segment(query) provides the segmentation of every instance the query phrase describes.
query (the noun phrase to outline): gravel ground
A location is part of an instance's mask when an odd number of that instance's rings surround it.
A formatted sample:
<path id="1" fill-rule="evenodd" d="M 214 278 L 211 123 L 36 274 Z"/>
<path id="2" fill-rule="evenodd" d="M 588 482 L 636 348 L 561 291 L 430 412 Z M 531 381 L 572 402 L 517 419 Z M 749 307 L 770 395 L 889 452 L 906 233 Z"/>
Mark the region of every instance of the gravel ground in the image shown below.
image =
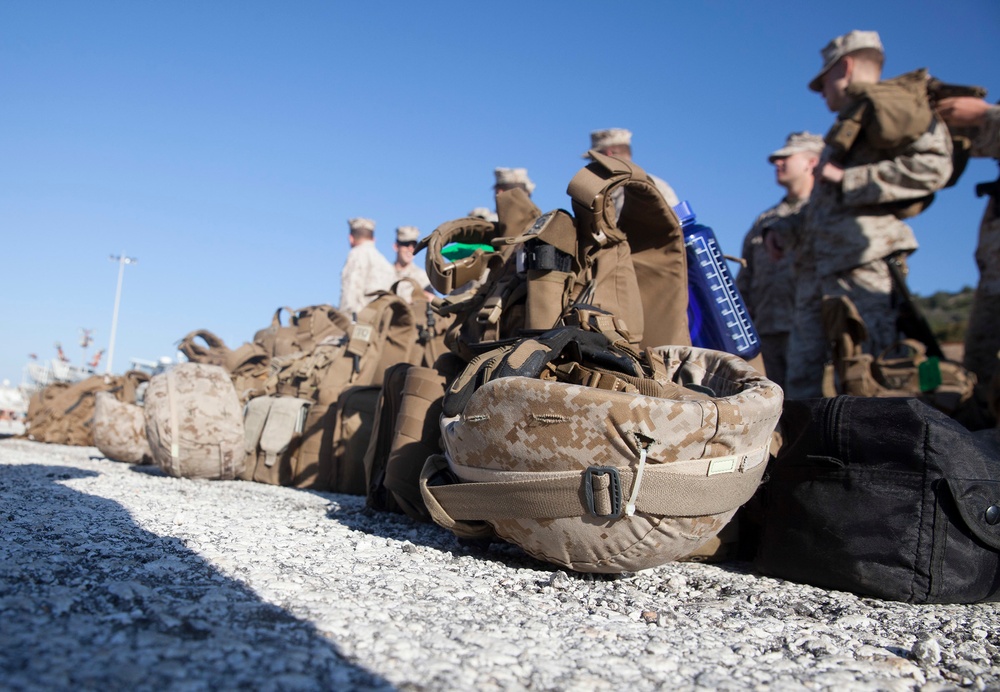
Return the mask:
<path id="1" fill-rule="evenodd" d="M 239 482 L 213 482 L 168 478 L 153 468 L 109 462 L 93 449 L 2 439 L 0 455 L 0 688 L 16 690 L 71 690 L 556 689 L 832 689 L 887 690 L 1000 689 L 1000 605 L 914 606 L 859 597 L 757 576 L 747 564 L 676 564 L 617 578 L 577 576 L 525 557 L 516 547 L 466 548 L 445 530 L 366 510 L 362 498 Z"/>

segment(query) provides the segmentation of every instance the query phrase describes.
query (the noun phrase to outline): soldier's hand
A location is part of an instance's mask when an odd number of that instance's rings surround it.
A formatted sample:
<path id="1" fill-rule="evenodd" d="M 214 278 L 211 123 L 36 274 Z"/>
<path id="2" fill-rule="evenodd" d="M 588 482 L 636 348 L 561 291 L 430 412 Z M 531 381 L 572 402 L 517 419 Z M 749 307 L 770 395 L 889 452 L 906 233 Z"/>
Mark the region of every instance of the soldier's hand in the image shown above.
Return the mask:
<path id="1" fill-rule="evenodd" d="M 838 185 L 843 181 L 844 175 L 844 169 L 836 164 L 829 162 L 827 162 L 821 166 L 820 172 L 821 178 L 825 181 Z"/>
<path id="2" fill-rule="evenodd" d="M 937 112 L 948 125 L 963 127 L 981 127 L 985 121 L 985 115 L 990 106 L 985 100 L 974 97 L 949 97 L 937 102 Z"/>
<path id="3" fill-rule="evenodd" d="M 777 234 L 773 232 L 766 232 L 763 236 L 764 244 L 770 258 L 776 262 L 781 260 L 784 256 L 784 250 L 777 238 Z"/>

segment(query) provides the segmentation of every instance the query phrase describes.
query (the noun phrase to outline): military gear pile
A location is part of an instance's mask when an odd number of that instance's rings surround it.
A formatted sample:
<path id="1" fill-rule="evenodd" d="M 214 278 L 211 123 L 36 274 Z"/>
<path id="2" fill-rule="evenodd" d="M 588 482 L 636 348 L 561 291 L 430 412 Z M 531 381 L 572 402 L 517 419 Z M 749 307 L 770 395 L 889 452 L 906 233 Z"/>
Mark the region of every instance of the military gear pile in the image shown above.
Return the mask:
<path id="1" fill-rule="evenodd" d="M 441 426 L 446 455 L 429 459 L 420 478 L 424 499 L 436 522 L 468 537 L 500 536 L 539 558 L 577 571 L 610 573 L 645 569 L 687 556 L 716 535 L 757 488 L 766 466 L 771 435 L 781 411 L 782 391 L 735 355 L 684 346 L 662 346 L 636 354 L 624 341 L 612 342 L 602 334 L 569 328 L 492 351 L 473 361 L 447 392 Z"/>
<path id="2" fill-rule="evenodd" d="M 384 292 L 363 308 L 356 322 L 348 325 L 343 335 L 333 331 L 309 349 L 272 357 L 271 374 L 263 386 L 267 396 L 251 399 L 247 407 L 246 448 L 248 459 L 241 479 L 362 495 L 366 493 L 363 461 L 374 420 L 378 396 L 387 368 L 398 362 L 419 361 L 423 354 L 417 343 L 417 326 L 411 308 L 395 294 Z M 272 333 L 275 354 L 286 353 L 291 333 L 277 326 Z"/>
<path id="3" fill-rule="evenodd" d="M 111 392 L 118 401 L 135 404 L 137 386 L 149 379 L 143 372 L 131 371 L 122 376 L 95 375 L 74 383 L 56 382 L 38 391 L 31 397 L 26 418 L 26 435 L 31 439 L 47 443 L 86 446 L 94 445 L 94 425 L 95 397 L 98 392 Z"/>
<path id="4" fill-rule="evenodd" d="M 957 363 L 938 357 L 928 357 L 925 344 L 912 339 L 906 339 L 878 355 L 864 353 L 861 346 L 867 339 L 867 328 L 852 301 L 844 296 L 824 298 L 822 311 L 824 326 L 833 346 L 833 377 L 828 377 L 825 387 L 827 397 L 842 394 L 865 397 L 914 397 L 968 425 L 975 406 L 973 395 L 976 383 L 976 376 Z M 906 355 L 896 356 L 888 354 L 906 350 Z"/>
<path id="5" fill-rule="evenodd" d="M 428 249 L 427 270 L 433 286 L 447 296 L 436 304 L 440 313 L 457 316 L 446 341 L 453 352 L 466 360 L 507 341 L 547 330 L 565 322 L 576 307 L 595 307 L 613 316 L 638 345 L 690 344 L 687 322 L 687 271 L 680 222 L 649 176 L 637 164 L 591 152 L 594 161 L 577 173 L 568 186 L 574 215 L 560 209 L 536 216 L 525 226 L 522 206 L 503 213 L 502 200 L 518 201 L 519 190 L 504 193 L 498 200 L 499 223 L 469 217 L 441 225 L 419 247 Z M 478 249 L 470 256 L 450 263 L 441 252 L 450 243 L 494 246 L 493 254 Z M 620 194 L 624 197 L 620 218 L 613 200 Z"/>

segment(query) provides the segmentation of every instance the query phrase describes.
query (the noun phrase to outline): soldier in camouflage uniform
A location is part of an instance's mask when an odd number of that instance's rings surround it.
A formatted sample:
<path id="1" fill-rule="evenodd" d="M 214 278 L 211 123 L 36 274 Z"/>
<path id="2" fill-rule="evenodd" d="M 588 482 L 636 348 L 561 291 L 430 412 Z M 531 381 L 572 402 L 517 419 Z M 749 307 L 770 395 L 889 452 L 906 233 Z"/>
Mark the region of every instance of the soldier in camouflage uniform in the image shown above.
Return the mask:
<path id="1" fill-rule="evenodd" d="M 781 386 L 785 383 L 787 343 L 794 309 L 794 293 L 793 258 L 791 253 L 776 261 L 771 258 L 763 243 L 763 228 L 776 219 L 786 217 L 800 210 L 807 201 L 813 187 L 813 172 L 824 146 L 823 137 L 803 131 L 789 134 L 784 146 L 771 154 L 768 160 L 775 166 L 776 182 L 788 191 L 782 201 L 759 215 L 744 240 L 742 254 L 745 264 L 738 274 L 736 282 L 761 339 L 763 359 L 768 378 Z M 801 266 L 806 262 L 804 257 L 802 262 L 796 261 L 795 268 L 800 275 L 809 275 L 815 270 L 813 266 Z"/>
<path id="2" fill-rule="evenodd" d="M 513 168 L 497 167 L 495 170 L 495 183 L 494 188 L 495 194 L 499 195 L 506 191 L 516 188 L 522 189 L 530 196 L 535 188 L 535 184 L 531 181 L 525 168 Z"/>
<path id="3" fill-rule="evenodd" d="M 974 372 L 983 388 L 988 387 L 998 372 L 998 352 L 1000 348 L 1000 204 L 998 200 L 998 189 L 994 187 L 981 222 L 977 247 L 975 256 L 980 275 L 966 334 L 964 362 L 965 367 Z M 1000 105 L 990 105 L 983 100 L 972 97 L 957 97 L 940 100 L 937 111 L 949 125 L 960 127 L 973 127 L 977 129 L 971 152 L 973 156 L 1000 159 Z"/>
<path id="4" fill-rule="evenodd" d="M 821 319 L 822 297 L 846 295 L 855 303 L 870 332 L 864 350 L 877 354 L 897 341 L 896 317 L 891 278 L 885 260 L 894 255 L 904 257 L 918 248 L 912 229 L 895 216 L 889 203 L 919 200 L 944 186 L 952 172 L 950 135 L 944 125 L 934 118 L 926 131 L 914 143 L 894 151 L 879 150 L 861 136 L 842 161 L 832 162 L 832 147 L 825 148 L 809 203 L 798 213 L 777 222 L 765 240 L 778 255 L 782 248 L 804 243 L 811 246 L 816 268 L 815 279 L 797 287 L 795 318 L 790 336 L 786 394 L 790 399 L 822 395 L 822 377 L 829 350 Z M 852 84 L 879 83 L 884 54 L 877 32 L 854 31 L 833 40 L 821 51 L 825 65 L 808 87 L 822 94 L 831 112 L 838 112 L 853 105 L 846 88 Z"/>
<path id="5" fill-rule="evenodd" d="M 632 132 L 622 127 L 591 131 L 591 149 L 605 155 L 632 161 L 631 139 Z M 659 177 L 649 174 L 657 188 L 672 208 L 679 204 L 679 198 L 669 184 Z M 619 191 L 615 199 L 616 207 L 620 215 L 623 193 Z M 587 153 L 582 156 L 587 159 Z"/>
<path id="6" fill-rule="evenodd" d="M 419 239 L 419 231 L 417 227 L 411 226 L 398 226 L 396 232 L 396 241 L 393 246 L 397 254 L 393 267 L 397 281 L 407 278 L 414 280 L 422 287 L 428 300 L 433 299 L 434 295 L 429 278 L 425 271 L 414 262 L 414 251 Z M 404 282 L 397 290 L 398 294 L 406 301 L 412 303 L 412 297 L 413 285 Z"/>
<path id="7" fill-rule="evenodd" d="M 392 266 L 378 250 L 374 241 L 375 222 L 366 218 L 353 218 L 348 220 L 350 231 L 349 240 L 351 248 L 341 274 L 341 292 L 339 309 L 344 313 L 355 317 L 373 298 L 365 294 L 380 290 L 389 290 L 395 280 L 395 273 Z"/>

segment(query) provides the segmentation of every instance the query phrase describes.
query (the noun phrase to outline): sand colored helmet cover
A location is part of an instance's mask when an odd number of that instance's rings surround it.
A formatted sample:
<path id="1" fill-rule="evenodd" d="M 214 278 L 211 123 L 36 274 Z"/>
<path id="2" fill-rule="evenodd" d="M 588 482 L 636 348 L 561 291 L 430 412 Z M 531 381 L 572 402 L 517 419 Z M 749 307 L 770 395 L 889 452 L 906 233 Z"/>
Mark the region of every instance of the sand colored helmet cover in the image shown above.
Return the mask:
<path id="1" fill-rule="evenodd" d="M 571 345 L 554 355 L 539 338 L 485 355 L 468 366 L 482 373 L 466 380 L 484 382 L 464 401 L 459 414 L 449 416 L 448 396 L 441 425 L 446 456 L 428 459 L 421 482 L 423 497 L 436 522 L 464 536 L 483 535 L 483 526 L 537 558 L 578 571 L 613 573 L 651 568 L 686 556 L 716 535 L 757 488 L 768 460 L 768 446 L 782 409 L 782 390 L 734 355 L 686 346 L 660 346 L 642 354 L 644 372 L 639 377 L 613 365 L 629 358 L 612 348 L 598 362 L 585 354 L 590 348 Z M 525 368 L 538 370 L 539 376 L 504 376 Z"/>

